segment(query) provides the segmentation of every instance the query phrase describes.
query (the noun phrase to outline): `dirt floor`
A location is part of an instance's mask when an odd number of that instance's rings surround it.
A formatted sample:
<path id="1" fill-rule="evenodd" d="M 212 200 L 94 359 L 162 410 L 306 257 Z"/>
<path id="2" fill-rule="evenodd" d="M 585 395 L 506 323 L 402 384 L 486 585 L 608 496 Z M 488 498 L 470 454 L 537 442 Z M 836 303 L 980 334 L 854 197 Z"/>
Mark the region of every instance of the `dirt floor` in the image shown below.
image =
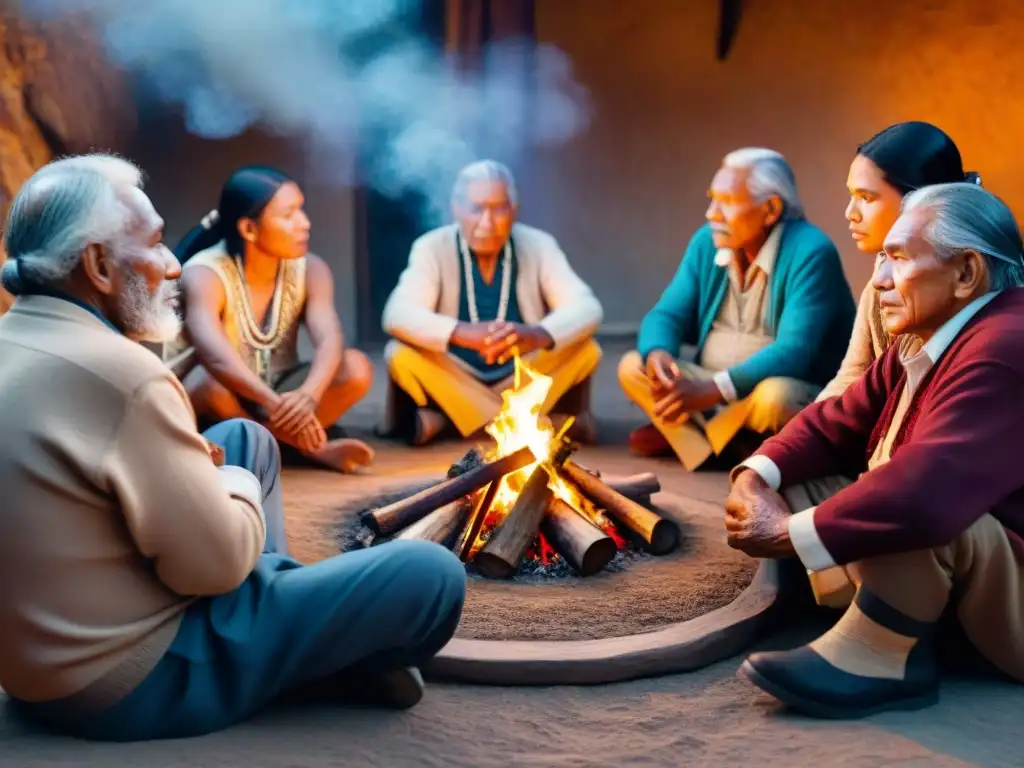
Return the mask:
<path id="1" fill-rule="evenodd" d="M 904 767 L 984 766 L 994 768 L 1024 766 L 1019 735 L 1024 716 L 1024 692 L 1018 687 L 986 679 L 955 678 L 946 682 L 940 704 L 924 712 L 887 714 L 856 723 L 818 722 L 786 714 L 769 698 L 734 677 L 738 657 L 693 673 L 598 687 L 502 688 L 431 684 L 424 702 L 407 714 L 342 708 L 280 706 L 225 732 L 189 741 L 123 745 L 92 744 L 42 735 L 17 722 L 0 705 L 0 768 L 35 768 L 43 766 L 305 768 L 340 766 L 495 766 L 799 766 Z M 297 556 L 312 560 L 332 553 L 333 543 L 326 534 L 340 499 L 359 490 L 369 479 L 333 477 L 323 472 L 291 471 L 284 478 L 290 533 Z M 657 471 L 665 489 L 706 505 L 721 503 L 727 486 L 723 474 L 687 474 L 669 461 L 645 462 L 629 458 L 622 448 L 597 448 L 580 455 L 587 465 L 620 473 Z M 441 473 L 463 447 L 450 444 L 415 453 L 407 449 L 382 447 L 375 474 L 395 479 Z M 616 351 L 610 350 L 598 378 L 603 440 L 621 444 L 631 414 L 614 384 Z M 799 626 L 764 641 L 768 647 L 790 647 L 810 636 L 821 627 Z M 370 424 L 381 397 L 379 391 L 348 420 L 364 427 Z"/>
<path id="2" fill-rule="evenodd" d="M 552 577 L 529 573 L 508 581 L 473 575 L 468 580 L 467 602 L 457 636 L 476 639 L 571 640 L 599 639 L 654 631 L 670 623 L 691 619 L 723 606 L 735 599 L 749 584 L 756 569 L 756 562 L 728 547 L 724 541 L 720 506 L 665 492 L 655 495 L 655 509 L 681 527 L 681 545 L 674 552 L 658 557 L 636 550 L 621 553 L 606 570 L 583 579 L 575 576 L 564 565 L 559 571 L 568 575 Z M 424 482 L 403 483 L 397 489 L 366 497 L 365 501 L 336 510 L 338 525 L 348 542 L 355 543 L 354 531 L 364 530 L 358 523 L 358 514 L 362 509 L 382 506 L 423 487 Z M 601 456 L 609 472 L 623 457 Z"/>

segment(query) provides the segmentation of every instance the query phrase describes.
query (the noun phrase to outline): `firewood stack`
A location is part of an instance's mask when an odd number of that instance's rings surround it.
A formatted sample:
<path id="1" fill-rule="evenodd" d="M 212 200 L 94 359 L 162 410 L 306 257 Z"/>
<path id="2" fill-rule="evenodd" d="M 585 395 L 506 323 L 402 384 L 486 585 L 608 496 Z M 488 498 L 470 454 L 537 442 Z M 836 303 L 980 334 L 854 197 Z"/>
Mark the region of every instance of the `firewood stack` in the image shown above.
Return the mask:
<path id="1" fill-rule="evenodd" d="M 680 544 L 679 526 L 645 506 L 661 486 L 654 473 L 615 478 L 603 477 L 569 459 L 576 446 L 562 438 L 549 459 L 539 464 L 528 447 L 499 458 L 484 459 L 482 452 L 475 448 L 449 470 L 448 478 L 418 493 L 382 507 L 364 512 L 361 519 L 379 541 L 393 538 L 430 540 L 447 546 L 489 578 L 510 578 L 518 572 L 525 557 L 542 539 L 579 574 L 586 577 L 604 569 L 618 553 L 620 541 L 626 540 L 655 555 L 668 554 Z M 533 467 L 508 510 L 494 508 L 504 477 Z"/>

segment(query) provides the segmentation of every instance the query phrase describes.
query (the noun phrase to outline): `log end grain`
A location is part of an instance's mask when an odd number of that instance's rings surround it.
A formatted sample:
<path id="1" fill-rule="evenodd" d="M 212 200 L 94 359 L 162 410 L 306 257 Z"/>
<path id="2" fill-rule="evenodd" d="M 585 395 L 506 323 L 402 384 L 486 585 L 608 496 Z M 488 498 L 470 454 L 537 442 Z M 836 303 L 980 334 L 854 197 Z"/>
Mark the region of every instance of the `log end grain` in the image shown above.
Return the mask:
<path id="1" fill-rule="evenodd" d="M 650 541 L 646 549 L 655 555 L 664 555 L 673 551 L 679 546 L 681 537 L 679 526 L 674 522 L 662 517 L 654 526 L 651 532 Z"/>

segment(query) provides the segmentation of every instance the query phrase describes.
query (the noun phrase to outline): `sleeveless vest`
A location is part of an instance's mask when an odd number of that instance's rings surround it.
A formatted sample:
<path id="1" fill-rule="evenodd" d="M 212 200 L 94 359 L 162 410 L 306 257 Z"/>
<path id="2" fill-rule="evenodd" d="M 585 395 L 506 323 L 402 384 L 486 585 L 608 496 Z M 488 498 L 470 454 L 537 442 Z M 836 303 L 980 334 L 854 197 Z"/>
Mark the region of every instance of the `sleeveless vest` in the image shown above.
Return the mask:
<path id="1" fill-rule="evenodd" d="M 280 261 L 279 284 L 261 325 L 257 325 L 251 316 L 244 277 L 235 258 L 225 251 L 223 242 L 196 254 L 185 263 L 182 271 L 198 267 L 206 267 L 218 276 L 225 292 L 225 303 L 221 320 L 227 338 L 249 368 L 273 387 L 280 375 L 299 365 L 298 352 L 299 327 L 306 298 L 306 258 Z M 191 345 L 189 340 L 182 338 L 165 357 L 181 356 Z"/>

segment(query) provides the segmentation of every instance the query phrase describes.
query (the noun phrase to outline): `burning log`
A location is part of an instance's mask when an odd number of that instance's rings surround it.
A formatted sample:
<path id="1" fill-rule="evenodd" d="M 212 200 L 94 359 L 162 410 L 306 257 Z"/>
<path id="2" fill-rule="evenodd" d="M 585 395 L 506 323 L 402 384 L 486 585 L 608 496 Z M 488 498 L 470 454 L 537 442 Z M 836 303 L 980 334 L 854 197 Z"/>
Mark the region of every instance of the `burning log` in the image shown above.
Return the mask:
<path id="1" fill-rule="evenodd" d="M 426 489 L 405 499 L 400 500 L 381 508 L 364 512 L 361 521 L 377 535 L 389 535 L 418 521 L 434 510 L 457 500 L 499 480 L 506 475 L 534 463 L 534 455 L 527 446 L 495 461 L 483 464 L 463 474 Z"/>
<path id="2" fill-rule="evenodd" d="M 482 492 L 481 497 L 473 512 L 470 523 L 466 528 L 457 552 L 463 562 L 468 562 L 483 525 L 500 486 L 500 479 L 493 482 Z"/>
<path id="3" fill-rule="evenodd" d="M 649 551 L 657 555 L 667 554 L 678 546 L 680 535 L 678 526 L 623 495 L 571 462 L 567 462 L 562 468 L 562 474 L 574 484 L 582 494 L 645 542 Z"/>
<path id="4" fill-rule="evenodd" d="M 598 527 L 584 517 L 563 500 L 556 498 L 549 504 L 541 526 L 542 532 L 560 555 L 578 572 L 583 576 L 589 576 L 603 569 L 616 555 L 617 546 L 614 540 Z"/>
<path id="5" fill-rule="evenodd" d="M 462 475 L 484 464 L 485 460 L 483 452 L 479 447 L 473 447 L 457 462 L 450 467 L 445 478 L 450 479 Z"/>
<path id="6" fill-rule="evenodd" d="M 395 538 L 400 539 L 416 539 L 435 542 L 447 546 L 465 523 L 468 513 L 472 508 L 472 503 L 464 496 L 437 509 L 401 531 Z"/>
<path id="7" fill-rule="evenodd" d="M 553 495 L 548 486 L 549 476 L 544 466 L 540 465 L 534 469 L 505 519 L 477 554 L 474 561 L 484 574 L 493 578 L 506 578 L 515 574 L 523 557 L 537 536 L 543 519 Z"/>
<path id="8" fill-rule="evenodd" d="M 661 488 L 659 480 L 655 474 L 648 472 L 623 477 L 594 475 L 595 478 L 600 479 L 607 486 L 626 497 L 635 501 L 642 502 L 650 499 L 653 494 L 660 492 Z"/>

